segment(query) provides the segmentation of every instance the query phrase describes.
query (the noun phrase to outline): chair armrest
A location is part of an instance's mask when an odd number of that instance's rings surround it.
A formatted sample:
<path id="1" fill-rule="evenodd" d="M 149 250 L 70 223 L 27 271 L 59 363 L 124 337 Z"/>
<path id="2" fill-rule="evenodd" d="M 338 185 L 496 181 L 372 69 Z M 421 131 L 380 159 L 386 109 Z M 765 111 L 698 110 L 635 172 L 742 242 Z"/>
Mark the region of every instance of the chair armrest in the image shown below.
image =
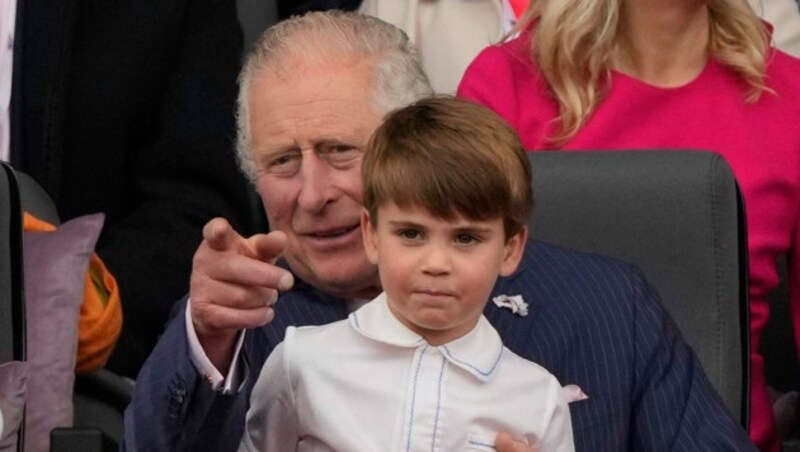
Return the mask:
<path id="1" fill-rule="evenodd" d="M 88 428 L 56 428 L 51 431 L 51 441 L 50 452 L 72 452 L 76 451 L 87 452 L 112 452 L 118 450 L 118 445 L 106 435 L 98 429 Z"/>
<path id="2" fill-rule="evenodd" d="M 134 383 L 130 378 L 123 377 L 105 369 L 100 369 L 92 373 L 77 375 L 75 383 L 75 393 L 94 399 L 99 400 L 113 407 L 121 412 L 126 408 L 132 398 Z"/>
<path id="3" fill-rule="evenodd" d="M 124 411 L 131 399 L 133 391 L 133 380 L 118 375 L 105 369 L 101 369 L 89 374 L 78 375 L 76 379 L 73 398 L 75 414 L 74 427 L 80 429 L 95 429 L 99 431 L 115 444 L 121 442 L 124 425 Z"/>

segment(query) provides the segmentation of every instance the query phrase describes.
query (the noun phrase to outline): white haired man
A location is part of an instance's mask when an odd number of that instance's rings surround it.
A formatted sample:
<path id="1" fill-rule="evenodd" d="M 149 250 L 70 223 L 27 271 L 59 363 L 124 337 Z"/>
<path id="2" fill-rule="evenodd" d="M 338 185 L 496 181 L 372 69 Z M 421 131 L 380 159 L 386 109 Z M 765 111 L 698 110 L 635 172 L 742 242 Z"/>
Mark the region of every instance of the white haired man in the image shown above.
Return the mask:
<path id="1" fill-rule="evenodd" d="M 402 31 L 375 18 L 349 13 L 314 13 L 280 23 L 267 31 L 251 53 L 240 76 L 239 121 L 239 153 L 243 168 L 259 189 L 273 232 L 242 238 L 221 218 L 206 224 L 204 240 L 195 254 L 188 308 L 171 323 L 137 379 L 134 398 L 125 415 L 125 448 L 132 450 L 234 450 L 242 435 L 250 393 L 265 359 L 282 340 L 287 326 L 323 324 L 342 319 L 381 290 L 376 267 L 366 259 L 359 223 L 362 208 L 361 151 L 386 113 L 432 93 L 414 49 Z M 485 312 L 510 350 L 547 368 L 562 384 L 579 386 L 586 397 L 569 404 L 577 450 L 608 451 L 633 450 L 752 450 L 746 434 L 725 409 L 694 356 L 658 302 L 654 292 L 637 271 L 624 263 L 532 241 L 527 244 L 523 260 L 515 275 L 499 280 L 491 296 L 520 295 L 528 305 L 528 315 L 490 303 Z M 502 434 L 495 443 L 497 450 L 521 450 L 525 447 Z"/>

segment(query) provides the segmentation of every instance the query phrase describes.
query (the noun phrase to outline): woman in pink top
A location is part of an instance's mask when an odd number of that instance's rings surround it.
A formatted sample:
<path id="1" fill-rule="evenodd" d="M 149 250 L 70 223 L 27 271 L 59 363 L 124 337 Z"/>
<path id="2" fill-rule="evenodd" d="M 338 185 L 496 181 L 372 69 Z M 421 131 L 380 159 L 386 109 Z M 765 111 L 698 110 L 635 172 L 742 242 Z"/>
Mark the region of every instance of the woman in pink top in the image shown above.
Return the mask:
<path id="1" fill-rule="evenodd" d="M 534 0 L 517 26 L 520 36 L 484 50 L 465 72 L 458 94 L 494 109 L 516 129 L 528 150 L 635 149 L 657 148 L 713 150 L 724 156 L 731 166 L 745 195 L 749 239 L 752 372 L 750 436 L 763 451 L 779 450 L 771 407 L 766 391 L 762 359 L 757 353 L 769 310 L 765 295 L 779 283 L 775 257 L 788 252 L 792 312 L 795 331 L 800 331 L 800 97 L 800 61 L 770 47 L 768 27 L 756 17 L 745 0 Z"/>

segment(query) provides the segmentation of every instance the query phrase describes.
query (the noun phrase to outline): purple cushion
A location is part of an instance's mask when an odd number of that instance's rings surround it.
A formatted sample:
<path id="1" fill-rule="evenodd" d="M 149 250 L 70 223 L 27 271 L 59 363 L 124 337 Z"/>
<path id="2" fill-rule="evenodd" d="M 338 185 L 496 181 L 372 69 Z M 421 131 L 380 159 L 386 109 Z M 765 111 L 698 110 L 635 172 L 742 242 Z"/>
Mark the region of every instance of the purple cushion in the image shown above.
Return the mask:
<path id="1" fill-rule="evenodd" d="M 25 404 L 26 378 L 28 374 L 28 364 L 24 362 L 13 361 L 0 365 L 0 411 L 2 415 L 2 421 L 0 425 L 0 452 L 16 451 L 17 435 L 21 422 Z"/>
<path id="2" fill-rule="evenodd" d="M 73 426 L 73 405 L 72 401 L 80 309 L 83 299 L 85 278 L 90 255 L 93 251 L 104 221 L 103 214 L 95 214 L 73 219 L 63 224 L 54 232 L 24 232 L 23 237 L 23 248 L 26 304 L 27 344 L 29 369 L 25 440 L 27 452 L 48 452 L 50 431 L 56 427 Z"/>

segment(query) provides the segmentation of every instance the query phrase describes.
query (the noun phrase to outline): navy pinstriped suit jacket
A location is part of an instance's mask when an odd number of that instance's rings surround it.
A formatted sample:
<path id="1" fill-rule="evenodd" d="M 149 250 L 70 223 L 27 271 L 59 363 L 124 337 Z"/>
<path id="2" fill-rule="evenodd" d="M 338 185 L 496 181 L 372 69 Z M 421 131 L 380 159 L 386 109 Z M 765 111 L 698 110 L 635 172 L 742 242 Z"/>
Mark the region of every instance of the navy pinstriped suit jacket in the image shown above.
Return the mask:
<path id="1" fill-rule="evenodd" d="M 488 303 L 485 313 L 512 351 L 545 367 L 564 385 L 573 384 L 581 387 L 589 399 L 570 404 L 576 446 L 579 451 L 738 451 L 756 450 L 709 383 L 697 359 L 659 303 L 655 292 L 632 266 L 609 258 L 585 254 L 538 242 L 530 242 L 518 273 L 498 281 L 493 294 L 522 295 L 529 305 L 528 317 L 521 317 Z M 188 356 L 184 316 L 179 314 L 165 333 L 137 379 L 134 398 L 125 416 L 125 449 L 149 451 L 196 450 L 234 451 L 243 431 L 250 391 L 268 354 L 283 338 L 287 325 L 324 324 L 347 317 L 342 301 L 325 296 L 299 281 L 294 289 L 280 298 L 274 321 L 265 327 L 247 332 L 244 351 L 248 374 L 243 390 L 236 395 L 218 395 L 198 376 Z"/>

